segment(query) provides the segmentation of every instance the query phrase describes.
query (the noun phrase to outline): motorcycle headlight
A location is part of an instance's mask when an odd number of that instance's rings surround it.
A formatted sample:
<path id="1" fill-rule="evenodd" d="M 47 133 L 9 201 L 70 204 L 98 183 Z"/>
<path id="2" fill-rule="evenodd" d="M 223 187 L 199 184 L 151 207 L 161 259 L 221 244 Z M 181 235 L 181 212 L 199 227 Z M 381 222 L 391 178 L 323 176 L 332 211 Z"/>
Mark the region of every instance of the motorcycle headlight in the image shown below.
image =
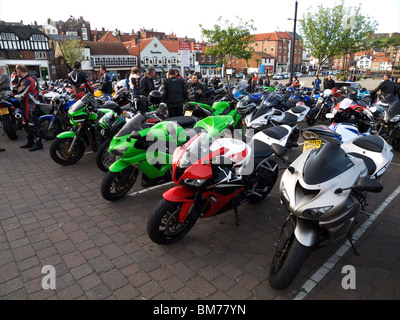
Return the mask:
<path id="1" fill-rule="evenodd" d="M 115 156 L 122 156 L 128 148 L 128 147 L 124 148 L 116 149 L 111 149 L 110 152 L 112 154 Z"/>
<path id="2" fill-rule="evenodd" d="M 207 179 L 185 179 L 184 178 L 183 183 L 191 186 L 198 187 L 202 185 L 206 180 Z"/>
<path id="3" fill-rule="evenodd" d="M 327 206 L 323 207 L 315 208 L 305 210 L 302 214 L 305 218 L 312 219 L 316 219 L 320 217 L 320 216 L 324 214 L 332 208 L 334 206 Z"/>

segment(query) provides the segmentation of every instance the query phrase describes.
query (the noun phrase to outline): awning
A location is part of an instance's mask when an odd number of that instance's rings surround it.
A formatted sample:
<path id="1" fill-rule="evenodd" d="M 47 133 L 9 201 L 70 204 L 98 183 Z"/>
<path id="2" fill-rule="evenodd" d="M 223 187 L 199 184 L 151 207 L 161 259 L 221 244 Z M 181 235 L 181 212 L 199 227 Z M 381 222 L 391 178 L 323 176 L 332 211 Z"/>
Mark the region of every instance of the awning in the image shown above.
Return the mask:
<path id="1" fill-rule="evenodd" d="M 155 71 L 158 72 L 165 72 L 163 68 L 158 67 L 154 67 Z"/>

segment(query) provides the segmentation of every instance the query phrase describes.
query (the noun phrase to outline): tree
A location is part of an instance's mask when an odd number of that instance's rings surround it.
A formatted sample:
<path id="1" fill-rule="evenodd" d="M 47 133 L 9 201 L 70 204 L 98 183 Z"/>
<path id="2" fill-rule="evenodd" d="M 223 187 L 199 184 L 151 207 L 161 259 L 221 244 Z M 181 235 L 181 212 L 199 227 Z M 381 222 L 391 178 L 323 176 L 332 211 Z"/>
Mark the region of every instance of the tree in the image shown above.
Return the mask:
<path id="1" fill-rule="evenodd" d="M 84 54 L 85 46 L 81 41 L 77 40 L 69 40 L 61 43 L 60 46 L 61 51 L 65 59 L 67 64 L 72 68 L 72 67 L 76 61 L 80 62 L 84 60 L 85 56 Z"/>
<path id="2" fill-rule="evenodd" d="M 325 8 L 321 5 L 319 5 L 316 13 L 306 12 L 300 21 L 301 33 L 304 48 L 314 57 L 319 61 L 317 74 L 319 74 L 322 65 L 328 60 L 336 56 L 342 56 L 349 53 L 352 53 L 367 49 L 370 43 L 369 34 L 375 30 L 377 25 L 376 21 L 372 21 L 369 17 L 361 15 L 361 4 L 355 9 L 351 7 L 345 8 L 343 0 L 342 3 L 332 8 Z"/>
<path id="3" fill-rule="evenodd" d="M 210 45 L 206 50 L 206 55 L 210 55 L 217 58 L 217 64 L 221 64 L 225 66 L 231 58 L 244 59 L 246 62 L 253 57 L 254 47 L 252 46 L 255 41 L 255 36 L 251 34 L 251 30 L 255 30 L 252 20 L 244 22 L 243 20 L 238 17 L 235 18 L 238 20 L 237 25 L 235 25 L 226 20 L 224 26 L 221 26 L 222 21 L 222 17 L 219 17 L 218 24 L 215 24 L 213 29 L 204 29 L 200 24 L 203 39 Z M 225 73 L 226 82 L 229 83 L 227 74 Z M 228 84 L 228 91 L 230 94 L 230 88 Z"/>

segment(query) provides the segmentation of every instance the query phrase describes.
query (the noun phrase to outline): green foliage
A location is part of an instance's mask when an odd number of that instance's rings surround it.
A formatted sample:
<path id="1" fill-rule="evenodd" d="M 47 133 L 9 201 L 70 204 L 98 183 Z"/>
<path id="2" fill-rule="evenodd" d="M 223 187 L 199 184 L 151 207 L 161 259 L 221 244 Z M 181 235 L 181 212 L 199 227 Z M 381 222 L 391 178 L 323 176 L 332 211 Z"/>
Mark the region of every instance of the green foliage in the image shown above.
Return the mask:
<path id="1" fill-rule="evenodd" d="M 60 48 L 63 55 L 68 65 L 72 67 L 75 62 L 77 61 L 81 62 L 85 59 L 84 52 L 85 47 L 83 43 L 78 40 L 68 40 L 70 41 L 65 41 L 60 44 Z"/>
<path id="2" fill-rule="evenodd" d="M 400 36 L 395 36 L 397 37 L 391 37 L 375 39 L 372 40 L 372 47 L 375 48 L 388 48 L 392 46 L 396 47 L 399 46 L 400 46 Z"/>
<path id="3" fill-rule="evenodd" d="M 361 4 L 356 8 L 345 8 L 342 0 L 342 3 L 331 8 L 326 8 L 320 5 L 315 13 L 307 12 L 300 21 L 301 34 L 303 41 L 303 47 L 319 60 L 319 72 L 321 65 L 331 58 L 337 56 L 342 56 L 348 53 L 356 52 L 367 49 L 370 45 L 369 34 L 376 29 L 377 23 L 368 17 L 361 14 Z"/>
<path id="4" fill-rule="evenodd" d="M 217 58 L 217 64 L 222 64 L 226 65 L 231 58 L 243 59 L 247 61 L 253 57 L 254 47 L 251 45 L 255 43 L 255 36 L 251 35 L 251 31 L 255 29 L 253 25 L 253 20 L 244 22 L 243 20 L 237 17 L 235 18 L 238 20 L 236 25 L 226 20 L 224 25 L 222 25 L 222 17 L 219 17 L 218 24 L 215 24 L 213 29 L 204 29 L 201 24 L 202 38 L 211 46 L 206 49 L 206 55 L 210 55 Z"/>

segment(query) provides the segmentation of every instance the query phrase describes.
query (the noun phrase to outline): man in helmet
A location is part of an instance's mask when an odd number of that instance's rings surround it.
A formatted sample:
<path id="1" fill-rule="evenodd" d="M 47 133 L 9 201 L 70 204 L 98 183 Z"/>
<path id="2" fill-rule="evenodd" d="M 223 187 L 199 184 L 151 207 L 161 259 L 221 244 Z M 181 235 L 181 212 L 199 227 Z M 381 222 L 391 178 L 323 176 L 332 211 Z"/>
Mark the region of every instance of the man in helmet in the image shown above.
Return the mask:
<path id="1" fill-rule="evenodd" d="M 164 82 L 163 100 L 167 104 L 169 115 L 170 117 L 181 116 L 183 115 L 183 108 L 184 104 L 187 99 L 187 95 L 186 93 L 184 80 L 178 76 L 178 74 L 175 69 L 170 69 L 167 74 L 167 78 Z"/>

